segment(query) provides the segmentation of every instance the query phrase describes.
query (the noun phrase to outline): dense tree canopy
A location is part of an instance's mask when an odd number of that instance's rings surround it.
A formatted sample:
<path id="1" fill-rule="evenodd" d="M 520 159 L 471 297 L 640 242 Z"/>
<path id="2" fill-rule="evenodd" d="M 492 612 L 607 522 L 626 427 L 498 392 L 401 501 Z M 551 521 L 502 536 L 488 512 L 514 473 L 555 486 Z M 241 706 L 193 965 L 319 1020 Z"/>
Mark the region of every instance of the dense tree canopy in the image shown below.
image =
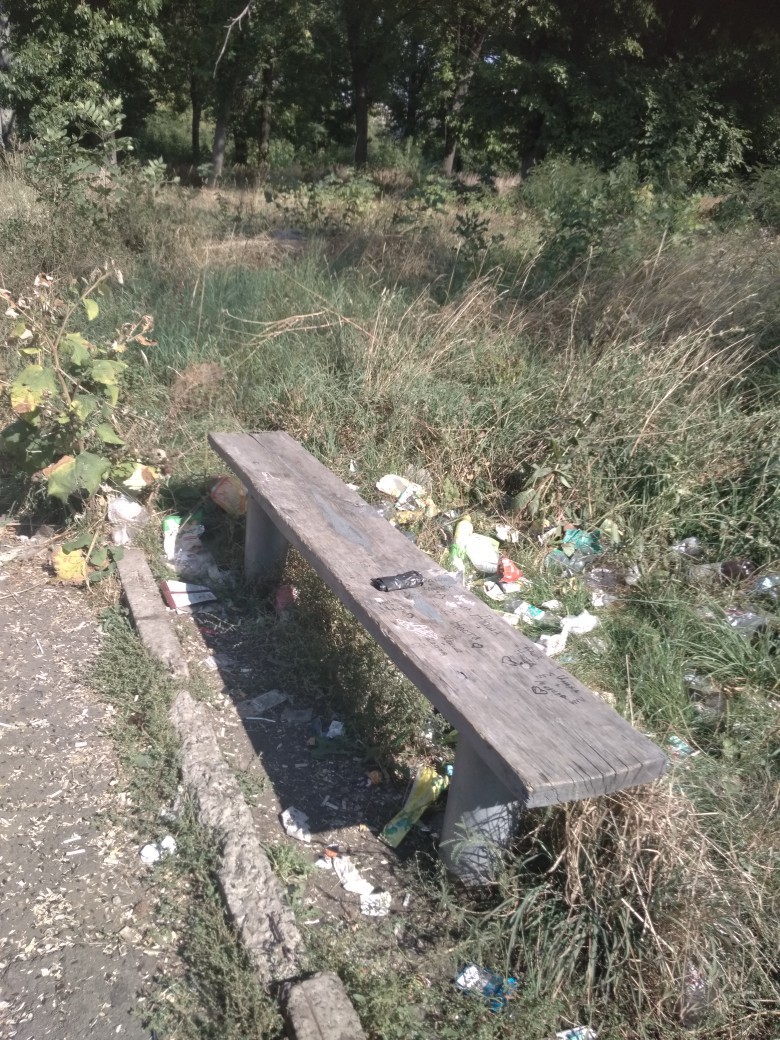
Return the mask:
<path id="1" fill-rule="evenodd" d="M 648 176 L 699 186 L 780 157 L 780 18 L 765 0 L 578 0 L 379 0 L 91 0 L 0 0 L 0 101 L 7 145 L 12 118 L 19 136 L 29 136 L 77 101 L 120 101 L 132 135 L 154 108 L 192 112 L 192 161 L 201 161 L 200 126 L 204 114 L 214 122 L 213 174 L 219 174 L 229 138 L 238 162 L 266 161 L 273 140 L 307 152 L 350 147 L 357 166 L 372 159 L 371 129 L 381 124 L 390 140 L 411 144 L 450 173 L 460 165 L 499 170 L 525 170 L 546 153 L 583 157 L 605 168 L 631 158 Z"/>

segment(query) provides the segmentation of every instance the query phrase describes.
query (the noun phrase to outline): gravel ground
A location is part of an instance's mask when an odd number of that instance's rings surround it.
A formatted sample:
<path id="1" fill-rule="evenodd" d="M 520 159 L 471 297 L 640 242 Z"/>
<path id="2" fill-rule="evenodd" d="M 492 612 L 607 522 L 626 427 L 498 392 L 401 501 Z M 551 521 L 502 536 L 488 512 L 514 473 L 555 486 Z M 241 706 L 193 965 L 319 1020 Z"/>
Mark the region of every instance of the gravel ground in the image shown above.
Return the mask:
<path id="1" fill-rule="evenodd" d="M 100 644 L 99 623 L 91 613 L 88 593 L 53 584 L 46 570 L 47 546 L 0 537 L 0 1036 L 5 1040 L 76 1040 L 119 1036 L 147 1040 L 151 1032 L 143 1027 L 144 993 L 157 968 L 170 954 L 148 939 L 149 908 L 154 902 L 144 886 L 149 876 L 138 857 L 142 838 L 121 821 L 132 819 L 132 805 L 117 765 L 108 728 L 111 713 L 86 686 L 86 674 Z"/>

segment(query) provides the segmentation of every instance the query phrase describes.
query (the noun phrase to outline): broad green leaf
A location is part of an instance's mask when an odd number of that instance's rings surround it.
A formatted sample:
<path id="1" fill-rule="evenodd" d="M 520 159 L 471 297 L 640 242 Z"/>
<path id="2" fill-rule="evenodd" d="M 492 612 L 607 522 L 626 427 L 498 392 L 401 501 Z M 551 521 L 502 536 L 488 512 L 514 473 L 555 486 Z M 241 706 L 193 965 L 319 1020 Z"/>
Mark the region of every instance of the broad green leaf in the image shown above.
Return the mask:
<path id="1" fill-rule="evenodd" d="M 114 564 L 110 563 L 107 567 L 89 572 L 87 579 L 87 584 L 90 585 L 97 583 L 114 572 L 116 568 Z"/>
<path id="2" fill-rule="evenodd" d="M 92 535 L 88 534 L 73 539 L 62 544 L 62 551 L 67 554 L 79 549 L 88 548 L 92 542 Z"/>
<path id="3" fill-rule="evenodd" d="M 67 502 L 68 498 L 75 493 L 78 488 L 76 469 L 76 460 L 71 456 L 67 456 L 47 468 L 48 472 L 44 471 L 47 478 L 47 488 L 50 496 L 59 499 L 63 502 Z"/>
<path id="4" fill-rule="evenodd" d="M 119 389 L 118 385 L 111 384 L 104 387 L 104 392 L 111 405 L 114 406 L 118 403 Z"/>
<path id="5" fill-rule="evenodd" d="M 516 510 L 521 510 L 527 507 L 535 501 L 533 500 L 538 500 L 538 493 L 536 489 L 530 488 L 519 493 L 511 497 L 509 504 L 511 509 Z"/>
<path id="6" fill-rule="evenodd" d="M 89 373 L 91 378 L 94 382 L 109 386 L 113 386 L 117 385 L 119 377 L 123 371 L 127 368 L 127 363 L 102 359 L 93 363 Z"/>
<path id="7" fill-rule="evenodd" d="M 31 365 L 26 367 L 12 384 L 10 390 L 11 405 L 14 412 L 19 415 L 27 415 L 35 412 L 43 403 L 47 396 L 56 397 L 58 393 L 54 370 L 40 365 Z"/>
<path id="8" fill-rule="evenodd" d="M 90 565 L 99 568 L 104 567 L 108 560 L 108 550 L 104 546 L 97 549 L 90 555 L 89 560 Z"/>
<path id="9" fill-rule="evenodd" d="M 120 437 L 109 423 L 102 423 L 96 427 L 96 432 L 101 441 L 106 444 L 120 445 L 124 445 L 124 440 Z"/>
<path id="10" fill-rule="evenodd" d="M 86 491 L 88 495 L 93 495 L 110 469 L 110 462 L 106 459 L 89 452 L 82 452 L 77 457 L 66 462 L 62 460 L 51 469 L 48 475 L 48 493 L 64 502 L 72 495 L 80 491 Z"/>
<path id="11" fill-rule="evenodd" d="M 90 363 L 92 358 L 89 348 L 91 345 L 80 333 L 70 333 L 64 337 L 63 345 L 70 354 L 71 359 L 74 364 L 78 366 L 84 366 Z"/>
<path id="12" fill-rule="evenodd" d="M 81 422 L 84 422 L 88 417 L 96 408 L 99 403 L 97 398 L 91 394 L 77 394 L 73 399 L 71 403 L 71 410 Z"/>
<path id="13" fill-rule="evenodd" d="M 82 452 L 76 460 L 80 486 L 91 495 L 96 492 L 100 484 L 110 469 L 110 460 L 89 452 Z"/>
<path id="14" fill-rule="evenodd" d="M 135 462 L 127 460 L 129 461 L 118 462 L 111 470 L 111 476 L 114 481 L 121 482 L 129 478 L 133 473 L 137 464 Z"/>
<path id="15" fill-rule="evenodd" d="M 29 348 L 25 348 L 21 349 L 21 353 L 30 356 L 34 356 L 39 354 L 40 352 L 39 348 L 35 347 L 31 347 Z"/>
<path id="16" fill-rule="evenodd" d="M 99 315 L 99 307 L 96 301 L 90 298 L 85 298 L 83 301 L 84 306 L 87 316 L 88 322 L 93 320 Z"/>
<path id="17" fill-rule="evenodd" d="M 117 562 L 122 560 L 125 554 L 125 550 L 124 546 L 112 546 L 114 545 L 108 547 L 108 551 L 113 561 Z"/>

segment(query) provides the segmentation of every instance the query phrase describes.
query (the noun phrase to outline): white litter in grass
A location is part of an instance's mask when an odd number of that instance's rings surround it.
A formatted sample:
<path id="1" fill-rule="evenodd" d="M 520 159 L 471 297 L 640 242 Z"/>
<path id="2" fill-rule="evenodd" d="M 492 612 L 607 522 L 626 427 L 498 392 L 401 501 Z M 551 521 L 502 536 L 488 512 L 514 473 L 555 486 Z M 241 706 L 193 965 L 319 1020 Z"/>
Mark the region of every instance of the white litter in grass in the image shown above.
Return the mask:
<path id="1" fill-rule="evenodd" d="M 374 892 L 374 886 L 367 880 L 362 877 L 349 856 L 343 856 L 334 859 L 334 869 L 345 891 L 363 896 L 369 895 Z"/>
<path id="2" fill-rule="evenodd" d="M 311 843 L 311 832 L 309 826 L 309 816 L 295 807 L 290 807 L 281 813 L 281 821 L 286 833 L 297 840 L 307 843 Z"/>
<path id="3" fill-rule="evenodd" d="M 389 892 L 381 891 L 361 896 L 360 903 L 362 915 L 376 917 L 383 917 L 388 915 L 391 905 L 392 898 Z"/>

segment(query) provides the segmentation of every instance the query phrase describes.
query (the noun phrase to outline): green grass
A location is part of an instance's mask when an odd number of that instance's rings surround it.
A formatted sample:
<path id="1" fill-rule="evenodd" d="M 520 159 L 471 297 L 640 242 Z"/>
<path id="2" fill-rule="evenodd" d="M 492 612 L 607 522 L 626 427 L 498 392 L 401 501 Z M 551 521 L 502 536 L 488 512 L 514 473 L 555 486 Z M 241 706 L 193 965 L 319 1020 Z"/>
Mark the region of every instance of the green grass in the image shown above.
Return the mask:
<path id="1" fill-rule="evenodd" d="M 378 927 L 371 942 L 339 932 L 323 933 L 314 955 L 340 969 L 372 1037 L 546 1035 L 564 1024 L 593 1020 L 603 1039 L 682 1036 L 679 1007 L 685 971 L 692 963 L 704 973 L 716 997 L 701 1028 L 709 1040 L 766 1040 L 775 1027 L 778 881 L 769 868 L 777 845 L 778 721 L 777 604 L 750 601 L 745 586 L 701 588 L 668 545 L 690 534 L 702 539 L 706 561 L 749 557 L 766 572 L 780 569 L 778 353 L 780 245 L 744 218 L 727 231 L 693 218 L 693 202 L 661 199 L 644 218 L 628 190 L 583 215 L 569 199 L 494 203 L 486 193 L 473 203 L 505 240 L 465 250 L 454 228 L 458 205 L 451 191 L 438 206 L 430 193 L 376 201 L 328 187 L 304 210 L 300 197 L 266 205 L 261 194 L 170 195 L 145 222 L 146 244 L 126 259 L 123 293 L 101 302 L 101 318 L 118 325 L 135 313 L 154 313 L 156 346 L 132 358 L 122 429 L 141 454 L 162 446 L 168 454 L 170 503 L 180 510 L 201 498 L 218 466 L 205 441 L 209 430 L 287 429 L 344 479 L 358 482 L 367 495 L 380 475 L 424 466 L 441 509 L 469 509 L 479 530 L 508 519 L 524 531 L 512 553 L 531 579 L 534 602 L 556 594 L 573 611 L 587 603 L 579 584 L 545 569 L 538 535 L 549 525 L 615 523 L 624 536 L 610 564 L 640 574 L 619 607 L 607 612 L 596 641 L 574 641 L 566 665 L 659 741 L 677 734 L 701 751 L 661 785 L 622 797 L 532 814 L 500 885 L 476 901 L 454 892 L 429 863 L 421 862 L 420 898 L 430 914 L 428 962 L 406 957 L 395 937 Z M 268 682 L 326 697 L 369 757 L 414 761 L 431 710 L 299 562 L 287 575 L 302 589 L 297 622 L 278 626 L 262 597 L 246 596 L 245 632 L 270 659 Z M 460 1000 L 448 985 L 460 961 L 473 959 L 522 974 L 527 985 L 514 1020 Z M 298 221 L 308 230 L 304 246 L 289 253 L 232 251 L 231 238 Z M 716 717 L 697 712 L 681 678 L 693 666 L 726 691 L 725 711 Z M 749 606 L 770 616 L 770 632 L 748 642 L 729 629 L 721 615 L 727 605 Z M 206 517 L 226 561 L 240 559 L 241 530 L 212 510 Z M 18 270 L 35 270 L 43 231 L 13 244 Z M 530 487 L 539 491 L 534 515 L 512 513 L 508 497 Z M 435 555 L 443 545 L 436 522 L 418 531 L 418 544 Z M 62 269 L 72 271 L 73 244 L 63 245 Z M 551 471 L 531 484 L 535 465 Z M 410 932 L 425 935 L 424 913 Z"/>

